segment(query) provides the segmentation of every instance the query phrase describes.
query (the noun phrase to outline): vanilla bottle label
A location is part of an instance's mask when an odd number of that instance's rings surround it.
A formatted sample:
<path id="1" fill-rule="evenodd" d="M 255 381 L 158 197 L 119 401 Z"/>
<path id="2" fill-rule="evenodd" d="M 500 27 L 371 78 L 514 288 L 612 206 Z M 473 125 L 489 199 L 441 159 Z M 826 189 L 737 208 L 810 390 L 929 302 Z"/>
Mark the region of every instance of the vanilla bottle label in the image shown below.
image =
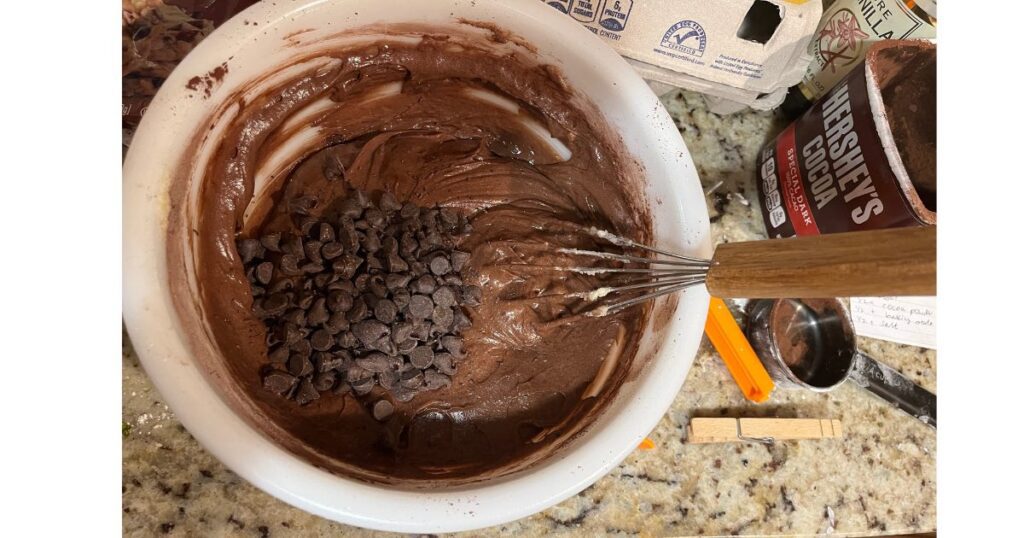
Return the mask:
<path id="1" fill-rule="evenodd" d="M 892 39 L 935 38 L 936 28 L 916 13 L 903 2 L 888 0 L 838 0 L 822 16 L 816 35 L 810 44 L 808 50 L 812 57 L 806 74 L 799 88 L 808 100 L 814 101 L 830 90 L 862 61 L 867 50 L 873 42 Z M 934 1 L 929 6 L 934 12 Z"/>

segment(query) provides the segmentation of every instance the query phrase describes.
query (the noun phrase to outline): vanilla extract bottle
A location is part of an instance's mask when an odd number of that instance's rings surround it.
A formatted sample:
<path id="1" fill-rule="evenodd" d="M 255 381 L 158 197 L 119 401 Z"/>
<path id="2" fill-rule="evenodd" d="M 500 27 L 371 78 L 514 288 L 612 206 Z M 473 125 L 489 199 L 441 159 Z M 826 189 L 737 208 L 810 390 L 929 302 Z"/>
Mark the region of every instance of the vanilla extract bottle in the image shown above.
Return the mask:
<path id="1" fill-rule="evenodd" d="M 937 17 L 937 0 L 836 0 L 823 14 L 814 38 L 807 47 L 812 59 L 803 80 L 790 88 L 781 108 L 786 115 L 794 119 L 805 111 L 819 98 L 830 90 L 863 60 L 866 50 L 876 41 L 899 39 L 934 39 L 936 35 Z"/>

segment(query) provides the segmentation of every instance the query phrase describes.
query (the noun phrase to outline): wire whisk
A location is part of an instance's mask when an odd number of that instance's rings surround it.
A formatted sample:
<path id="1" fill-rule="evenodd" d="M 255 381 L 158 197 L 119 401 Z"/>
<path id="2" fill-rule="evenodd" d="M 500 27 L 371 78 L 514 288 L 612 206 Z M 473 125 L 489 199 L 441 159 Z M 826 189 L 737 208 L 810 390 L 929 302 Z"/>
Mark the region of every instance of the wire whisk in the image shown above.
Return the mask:
<path id="1" fill-rule="evenodd" d="M 866 231 L 782 239 L 727 243 L 718 245 L 711 259 L 688 256 L 649 246 L 595 227 L 578 228 L 593 237 L 620 248 L 623 253 L 560 247 L 558 253 L 618 263 L 614 266 L 560 266 L 555 269 L 583 275 L 616 277 L 606 285 L 587 291 L 544 295 L 520 300 L 533 301 L 549 298 L 582 299 L 582 304 L 574 305 L 572 319 L 579 316 L 598 317 L 614 314 L 630 307 L 697 285 L 705 285 L 712 295 L 721 298 L 837 297 L 935 294 L 935 226 Z"/>

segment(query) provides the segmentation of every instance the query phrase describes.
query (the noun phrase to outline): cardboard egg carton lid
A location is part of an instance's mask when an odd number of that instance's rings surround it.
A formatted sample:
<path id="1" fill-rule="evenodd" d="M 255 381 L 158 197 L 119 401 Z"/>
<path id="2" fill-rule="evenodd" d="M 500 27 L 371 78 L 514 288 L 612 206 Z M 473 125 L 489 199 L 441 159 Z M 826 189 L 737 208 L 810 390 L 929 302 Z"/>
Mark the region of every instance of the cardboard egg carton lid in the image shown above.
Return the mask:
<path id="1" fill-rule="evenodd" d="M 761 109 L 772 108 L 780 103 L 787 88 L 799 82 L 803 77 L 810 59 L 807 48 L 818 24 L 823 8 L 818 0 L 541 0 L 553 8 L 576 20 L 600 37 L 628 60 L 646 78 L 713 95 Z"/>

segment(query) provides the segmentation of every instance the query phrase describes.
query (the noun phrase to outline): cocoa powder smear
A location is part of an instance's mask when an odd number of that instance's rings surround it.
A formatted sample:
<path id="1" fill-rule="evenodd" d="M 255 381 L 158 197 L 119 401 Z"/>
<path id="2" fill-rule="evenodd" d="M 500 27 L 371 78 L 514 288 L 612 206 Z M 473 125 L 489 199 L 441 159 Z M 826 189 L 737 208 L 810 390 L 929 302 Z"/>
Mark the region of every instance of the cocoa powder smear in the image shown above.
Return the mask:
<path id="1" fill-rule="evenodd" d="M 197 137 L 196 148 L 218 136 L 209 160 L 190 155 L 182 168 L 200 181 L 196 214 L 180 213 L 195 226 L 179 249 L 172 240 L 170 270 L 179 311 L 200 307 L 204 317 L 202 332 L 217 348 L 206 360 L 207 375 L 236 410 L 273 440 L 328 470 L 371 481 L 427 485 L 452 485 L 507 474 L 543 459 L 591 422 L 610 399 L 633 364 L 648 305 L 601 318 L 580 318 L 572 323 L 548 323 L 577 312 L 583 305 L 569 294 L 599 288 L 600 278 L 557 270 L 559 266 L 594 265 L 594 260 L 556 252 L 558 247 L 603 248 L 584 229 L 593 225 L 641 241 L 649 241 L 652 226 L 643 193 L 643 176 L 595 108 L 571 91 L 555 68 L 537 64 L 509 35 L 450 32 L 435 35 L 425 28 L 389 27 L 389 33 L 403 32 L 419 41 L 379 39 L 375 42 L 298 59 L 283 79 L 259 91 L 244 87 L 225 104 Z M 368 393 L 326 393 L 302 405 L 263 389 L 260 369 L 269 363 L 266 327 L 253 312 L 252 288 L 235 244 L 274 232 L 303 234 L 282 204 L 306 196 L 322 201 L 308 211 L 312 219 L 328 219 L 332 200 L 342 200 L 352 188 L 424 207 L 453 211 L 471 225 L 452 248 L 470 255 L 460 275 L 465 286 L 478 286 L 482 295 L 463 309 L 472 322 L 460 335 L 464 355 L 447 386 L 417 393 L 403 402 L 376 384 Z M 187 277 L 189 255 L 195 267 L 193 284 Z M 182 202 L 173 200 L 172 224 Z"/>

